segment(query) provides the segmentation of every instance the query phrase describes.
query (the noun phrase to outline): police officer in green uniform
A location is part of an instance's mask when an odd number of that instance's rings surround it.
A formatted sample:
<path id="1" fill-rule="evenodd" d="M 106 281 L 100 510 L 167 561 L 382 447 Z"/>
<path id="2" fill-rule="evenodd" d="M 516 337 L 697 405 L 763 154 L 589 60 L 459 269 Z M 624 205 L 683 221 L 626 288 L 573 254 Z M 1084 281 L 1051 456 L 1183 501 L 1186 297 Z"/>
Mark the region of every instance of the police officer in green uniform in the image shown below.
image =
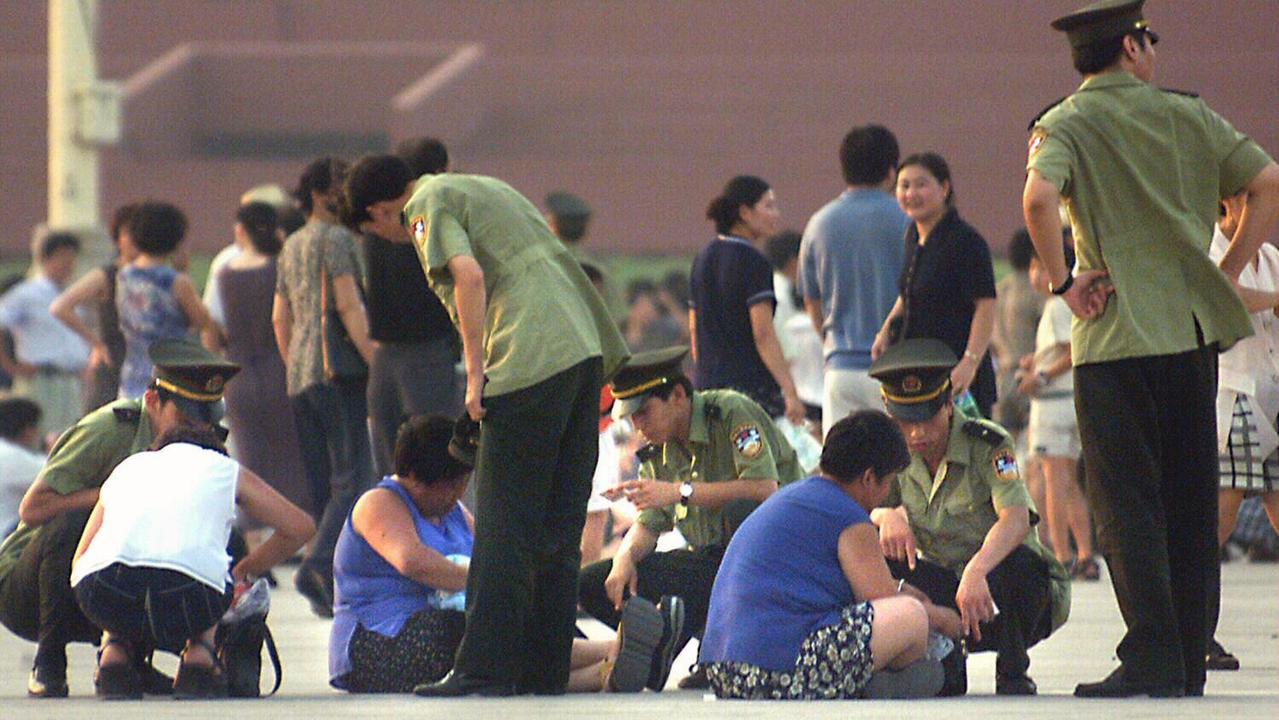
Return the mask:
<path id="1" fill-rule="evenodd" d="M 66 677 L 66 645 L 72 641 L 97 643 L 101 633 L 81 613 L 69 584 L 71 560 L 103 482 L 124 458 L 148 448 L 157 435 L 182 423 L 216 425 L 222 416 L 222 396 L 226 381 L 240 369 L 189 340 L 163 340 L 148 348 L 155 369 L 151 385 L 142 398 L 116 401 L 88 414 L 61 436 L 50 452 L 49 460 L 23 498 L 20 510 L 22 522 L 0 546 L 0 623 L 20 637 L 38 644 L 27 693 L 35 697 L 64 697 L 69 693 Z M 136 654 L 148 694 L 171 694 L 173 681 L 151 667 L 148 653 Z"/>
<path id="2" fill-rule="evenodd" d="M 358 162 L 347 178 L 347 208 L 368 215 L 363 227 L 388 239 L 414 242 L 430 286 L 448 310 L 461 336 L 467 381 L 465 403 L 468 414 L 481 424 L 476 473 L 477 494 L 475 540 L 467 581 L 467 623 L 452 671 L 441 681 L 414 688 L 422 696 L 562 694 L 567 687 L 575 619 L 581 535 L 598 451 L 599 389 L 627 359 L 626 344 L 580 265 L 554 236 L 536 207 L 510 185 L 492 177 L 452 173 L 407 178 L 405 165 L 370 157 Z"/>
<path id="3" fill-rule="evenodd" d="M 883 507 L 871 513 L 893 575 L 922 590 L 936 605 L 954 608 L 960 613 L 969 651 L 996 650 L 996 693 L 1003 695 L 1035 695 L 1036 685 L 1027 674 L 1029 658 L 1026 650 L 1064 623 L 1069 613 L 1070 581 L 1067 572 L 1039 542 L 1031 526 L 1038 521 L 1033 502 L 1020 475 L 1010 435 L 994 422 L 969 418 L 954 409 L 948 375 L 958 360 L 945 344 L 932 339 L 910 339 L 888 348 L 869 368 L 870 376 L 880 381 L 885 407 L 905 434 L 912 463 L 900 473 Z M 946 694 L 961 694 L 967 690 L 961 649 L 950 659 L 961 671 L 948 673 Z"/>
<path id="4" fill-rule="evenodd" d="M 656 602 L 664 595 L 682 595 L 686 608 L 685 638 L 680 638 L 677 648 L 704 629 L 711 590 L 721 559 L 732 533 L 750 511 L 782 485 L 801 479 L 803 473 L 793 449 L 758 403 L 732 390 L 694 391 L 680 368 L 689 348 L 675 347 L 637 354 L 613 379 L 614 419 L 628 418 L 650 444 L 640 451 L 639 480 L 623 482 L 610 492 L 610 499 L 627 498 L 641 511 L 613 558 L 590 565 L 582 571 L 580 601 L 585 612 L 616 628 L 623 601 L 629 592 Z M 655 552 L 659 535 L 677 527 L 689 548 L 659 553 Z"/>
<path id="5" fill-rule="evenodd" d="M 582 243 L 587 237 L 593 210 L 585 200 L 570 192 L 559 190 L 550 193 L 545 197 L 546 217 L 549 227 L 581 264 L 593 266 L 601 275 L 600 292 L 610 315 L 619 326 L 624 322 L 628 314 L 627 304 L 612 275 L 608 273 L 603 264 L 582 248 Z"/>
<path id="6" fill-rule="evenodd" d="M 1202 695 L 1205 678 L 1207 593 L 1219 576 L 1215 539 L 1217 517 L 1216 354 L 1251 332 L 1249 318 L 1231 285 L 1271 231 L 1279 208 L 1279 167 L 1254 143 L 1194 96 L 1152 86 L 1158 38 L 1142 15 L 1142 0 L 1106 0 L 1053 21 L 1053 28 L 1066 33 L 1082 82 L 1077 91 L 1032 120 L 1023 208 L 1030 235 L 1051 279 L 1053 292 L 1063 297 L 1075 315 L 1072 340 L 1077 412 L 1087 472 L 1087 492 L 1102 549 L 1127 631 L 1117 650 L 1120 666 L 1101 682 L 1079 684 L 1075 695 L 1090 697 Z M 1207 258 L 1219 199 L 1247 191 L 1245 217 L 1219 267 Z M 1059 208 L 1064 196 L 1070 217 L 1080 271 L 1074 276 L 1063 260 Z"/>

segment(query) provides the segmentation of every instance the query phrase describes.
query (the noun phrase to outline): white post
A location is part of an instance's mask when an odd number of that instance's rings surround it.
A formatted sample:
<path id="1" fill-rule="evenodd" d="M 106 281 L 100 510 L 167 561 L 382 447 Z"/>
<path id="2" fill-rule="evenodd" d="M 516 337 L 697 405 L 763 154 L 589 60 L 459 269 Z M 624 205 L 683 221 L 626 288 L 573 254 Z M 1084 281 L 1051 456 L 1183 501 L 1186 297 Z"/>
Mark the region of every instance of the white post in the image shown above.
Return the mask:
<path id="1" fill-rule="evenodd" d="M 96 81 L 97 73 L 95 51 L 98 0 L 48 0 L 49 37 L 48 132 L 49 167 L 48 178 L 48 225 L 53 228 L 89 232 L 99 226 L 99 173 L 97 148 L 78 137 L 80 105 L 77 95 Z"/>

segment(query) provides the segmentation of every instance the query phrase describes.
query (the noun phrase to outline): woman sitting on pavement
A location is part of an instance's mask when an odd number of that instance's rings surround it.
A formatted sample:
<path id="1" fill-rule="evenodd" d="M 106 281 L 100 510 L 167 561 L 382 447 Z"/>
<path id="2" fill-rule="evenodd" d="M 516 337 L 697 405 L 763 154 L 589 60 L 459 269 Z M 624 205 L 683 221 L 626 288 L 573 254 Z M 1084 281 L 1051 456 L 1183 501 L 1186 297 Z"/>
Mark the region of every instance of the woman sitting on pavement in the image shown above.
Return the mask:
<path id="1" fill-rule="evenodd" d="M 711 686 L 719 698 L 762 699 L 850 699 L 869 694 L 874 697 L 930 696 L 942 688 L 943 671 L 938 660 L 925 660 L 930 628 L 954 639 L 962 633 L 958 613 L 932 605 L 920 592 L 892 580 L 868 513 L 886 498 L 896 474 L 909 463 L 907 445 L 893 422 L 880 411 L 861 411 L 836 423 L 826 438 L 818 475 L 787 486 L 772 495 L 743 522 L 729 544 L 715 582 L 700 659 L 706 665 Z M 872 672 L 883 687 L 877 693 L 873 687 Z"/>
<path id="2" fill-rule="evenodd" d="M 181 425 L 157 437 L 152 449 L 121 461 L 104 484 L 76 551 L 70 578 L 77 600 L 86 616 L 105 631 L 95 682 L 98 695 L 107 699 L 141 699 L 143 685 L 131 657 L 153 647 L 183 654 L 173 689 L 178 698 L 212 698 L 226 695 L 226 682 L 215 656 L 213 642 L 217 624 L 231 602 L 233 584 L 264 573 L 296 552 L 314 533 L 313 521 L 255 474 L 229 458 L 214 430 Z M 274 531 L 269 539 L 228 570 L 230 558 L 226 550 L 237 508 Z"/>
<path id="3" fill-rule="evenodd" d="M 406 693 L 441 679 L 450 670 L 465 627 L 465 595 L 467 567 L 474 540 L 472 516 L 459 501 L 465 491 L 474 462 L 479 426 L 464 415 L 456 424 L 442 417 L 417 417 L 400 427 L 394 453 L 395 472 L 359 498 L 340 533 L 335 552 L 335 614 L 330 641 L 330 685 L 356 693 Z M 665 597 L 659 608 L 643 598 L 633 598 L 626 606 L 617 640 L 607 641 L 574 640 L 569 692 L 616 691 L 637 692 L 647 685 L 658 691 L 665 684 L 683 622 L 683 602 L 677 597 Z"/>

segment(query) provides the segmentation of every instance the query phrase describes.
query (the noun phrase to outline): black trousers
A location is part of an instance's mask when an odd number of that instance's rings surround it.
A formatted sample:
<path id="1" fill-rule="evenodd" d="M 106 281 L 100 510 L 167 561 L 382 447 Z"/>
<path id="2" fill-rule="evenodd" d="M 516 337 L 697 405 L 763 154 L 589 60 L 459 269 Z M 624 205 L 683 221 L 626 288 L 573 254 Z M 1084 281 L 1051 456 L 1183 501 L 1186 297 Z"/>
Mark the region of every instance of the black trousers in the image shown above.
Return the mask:
<path id="1" fill-rule="evenodd" d="M 974 652 L 997 651 L 996 670 L 1000 676 L 1018 676 L 1026 674 L 1030 663 L 1027 650 L 1051 633 L 1051 602 L 1048 569 L 1046 563 L 1023 544 L 1017 548 L 988 574 L 987 581 L 993 599 L 1000 612 L 991 622 L 981 624 L 981 642 L 968 641 L 968 650 Z M 914 571 L 905 563 L 889 559 L 888 564 L 892 575 L 918 588 L 936 605 L 958 610 L 955 598 L 961 579 L 948 569 L 925 560 L 918 560 Z"/>
<path id="2" fill-rule="evenodd" d="M 72 557 L 87 523 L 90 511 L 83 510 L 64 514 L 46 523 L 25 548 L 5 581 L 0 584 L 0 623 L 20 637 L 38 644 L 35 661 L 36 665 L 66 667 L 65 646 L 71 642 L 98 643 L 101 632 L 83 615 L 69 583 Z"/>
<path id="3" fill-rule="evenodd" d="M 467 584 L 467 622 L 453 670 L 469 678 L 494 683 L 512 683 L 521 691 L 548 694 L 563 693 L 567 686 L 575 619 L 581 534 L 598 453 L 598 407 L 603 362 L 595 356 L 530 387 L 483 400 L 487 413 L 482 423 L 476 471 L 477 496 L 475 537 Z"/>
<path id="4" fill-rule="evenodd" d="M 1184 353 L 1082 365 L 1076 368 L 1076 406 L 1087 469 L 1087 496 L 1094 515 L 1100 550 L 1105 558 L 1127 631 L 1116 650 L 1127 679 L 1136 683 L 1183 685 L 1190 690 L 1202 689 L 1205 679 L 1207 597 L 1220 571 L 1216 544 L 1218 467 L 1215 410 L 1217 367 L 1215 346 Z"/>

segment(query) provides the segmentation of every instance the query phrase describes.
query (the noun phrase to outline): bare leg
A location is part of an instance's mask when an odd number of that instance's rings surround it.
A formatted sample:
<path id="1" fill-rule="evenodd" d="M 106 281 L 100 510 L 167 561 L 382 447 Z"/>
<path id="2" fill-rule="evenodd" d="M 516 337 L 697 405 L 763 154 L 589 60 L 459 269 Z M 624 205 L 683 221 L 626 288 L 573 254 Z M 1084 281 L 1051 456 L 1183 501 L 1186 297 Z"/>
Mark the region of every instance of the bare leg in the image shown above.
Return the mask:
<path id="1" fill-rule="evenodd" d="M 1093 558 L 1092 533 L 1087 503 L 1076 480 L 1077 463 L 1073 458 L 1063 457 L 1046 458 L 1045 473 L 1050 491 L 1064 499 L 1066 524 L 1077 548 L 1077 556 L 1081 561 Z"/>
<path id="2" fill-rule="evenodd" d="M 609 511 L 588 512 L 582 535 L 581 544 L 582 566 L 590 565 L 600 559 L 603 544 L 605 527 Z"/>
<path id="3" fill-rule="evenodd" d="M 605 661 L 614 659 L 618 651 L 618 640 L 616 636 L 612 640 L 597 641 L 578 639 L 574 640 L 572 651 L 570 676 L 567 691 L 573 693 L 600 692 L 603 688 L 603 668 Z"/>
<path id="4" fill-rule="evenodd" d="M 1240 506 L 1245 498 L 1244 490 L 1228 489 L 1220 489 L 1219 493 L 1218 528 L 1218 547 L 1224 546 L 1234 531 Z M 1267 510 L 1273 526 L 1276 515 L 1270 512 L 1270 504 L 1279 505 L 1279 503 L 1266 502 Z"/>
<path id="5" fill-rule="evenodd" d="M 99 659 L 99 666 L 125 665 L 131 662 L 129 655 L 130 643 L 126 640 L 122 642 L 111 642 L 114 638 L 108 631 L 103 631 L 101 651 Z"/>
<path id="6" fill-rule="evenodd" d="M 885 668 L 895 670 L 900 669 L 924 657 L 927 648 L 928 618 L 923 605 L 916 599 L 903 595 L 899 595 L 870 601 L 874 611 L 870 644 L 873 660 L 873 669 L 877 671 Z"/>
<path id="7" fill-rule="evenodd" d="M 182 656 L 182 664 L 193 666 L 212 667 L 214 659 L 207 648 L 213 645 L 215 637 L 216 625 L 201 633 L 198 639 L 188 640 Z"/>
<path id="8" fill-rule="evenodd" d="M 1067 474 L 1067 465 L 1075 465 L 1068 458 L 1054 457 L 1041 457 L 1041 466 L 1044 479 L 1046 506 L 1043 515 L 1047 525 L 1052 549 L 1058 561 L 1065 565 L 1069 566 L 1071 558 L 1070 535 L 1070 492 L 1068 486 L 1074 486 L 1074 472 Z"/>

